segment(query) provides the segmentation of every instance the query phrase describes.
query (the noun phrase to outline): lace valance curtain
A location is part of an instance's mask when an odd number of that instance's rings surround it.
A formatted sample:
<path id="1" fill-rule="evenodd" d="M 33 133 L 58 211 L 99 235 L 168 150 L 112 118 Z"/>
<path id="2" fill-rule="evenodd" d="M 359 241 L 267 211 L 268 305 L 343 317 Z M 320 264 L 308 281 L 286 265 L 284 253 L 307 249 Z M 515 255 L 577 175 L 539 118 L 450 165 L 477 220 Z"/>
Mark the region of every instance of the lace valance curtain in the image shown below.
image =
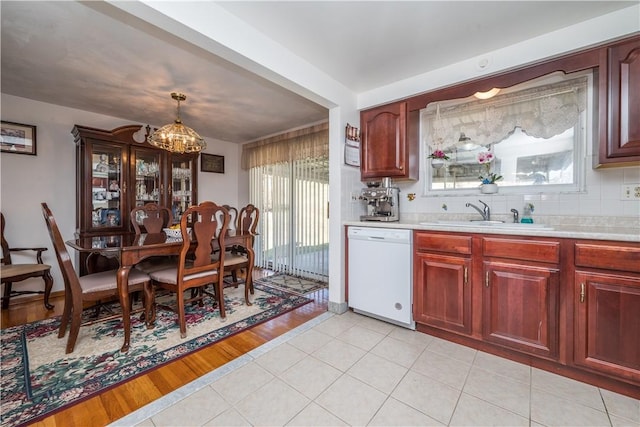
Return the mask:
<path id="1" fill-rule="evenodd" d="M 422 114 L 423 131 L 432 150 L 445 150 L 458 145 L 462 132 L 475 144 L 486 146 L 503 140 L 518 126 L 528 135 L 540 138 L 549 138 L 568 129 L 577 123 L 580 114 L 586 107 L 587 78 L 583 77 L 558 83 L 554 83 L 497 96 L 488 100 L 478 100 L 450 106 L 430 105 Z"/>
<path id="2" fill-rule="evenodd" d="M 328 157 L 329 148 L 328 127 L 328 122 L 306 128 L 289 132 L 279 135 L 250 143 L 244 145 L 242 150 L 241 167 L 245 170 L 260 166 L 305 159 L 308 158 L 317 158 Z"/>

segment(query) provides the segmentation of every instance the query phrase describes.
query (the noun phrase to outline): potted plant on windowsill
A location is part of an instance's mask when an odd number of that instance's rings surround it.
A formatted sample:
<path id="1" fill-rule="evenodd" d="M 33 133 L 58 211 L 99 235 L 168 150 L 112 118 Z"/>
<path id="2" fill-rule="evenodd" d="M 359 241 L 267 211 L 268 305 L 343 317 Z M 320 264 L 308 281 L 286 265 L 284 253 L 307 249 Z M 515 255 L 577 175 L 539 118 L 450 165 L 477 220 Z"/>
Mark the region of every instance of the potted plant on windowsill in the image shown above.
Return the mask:
<path id="1" fill-rule="evenodd" d="M 437 149 L 436 149 L 427 157 L 431 160 L 431 164 L 434 169 L 438 169 L 445 165 L 445 161 L 451 160 L 450 159 L 443 150 Z"/>
<path id="2" fill-rule="evenodd" d="M 481 151 L 477 157 L 478 161 L 482 166 L 482 170 L 479 178 L 481 181 L 481 193 L 488 194 L 498 193 L 498 186 L 496 182 L 502 179 L 503 177 L 491 171 L 494 158 L 493 152 L 488 151 Z"/>

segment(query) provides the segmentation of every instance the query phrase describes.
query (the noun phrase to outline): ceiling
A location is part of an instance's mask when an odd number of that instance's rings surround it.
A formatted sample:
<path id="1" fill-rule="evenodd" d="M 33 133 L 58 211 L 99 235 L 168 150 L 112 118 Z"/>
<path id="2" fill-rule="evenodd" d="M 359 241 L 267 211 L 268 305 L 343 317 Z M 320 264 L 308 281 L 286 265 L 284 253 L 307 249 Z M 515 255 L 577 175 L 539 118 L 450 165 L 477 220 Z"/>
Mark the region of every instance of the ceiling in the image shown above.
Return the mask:
<path id="1" fill-rule="evenodd" d="M 127 15 L 105 2 L 48 1 L 29 2 L 1 0 L 1 88 L 3 93 L 121 118 L 134 122 L 161 126 L 174 120 L 176 104 L 169 95 L 175 91 L 186 93 L 188 99 L 181 105 L 183 122 L 206 137 L 241 143 L 328 119 L 327 108 L 261 77 L 134 16 Z M 635 1 L 408 1 L 298 1 L 231 1 L 213 2 L 357 94 L 436 69 L 639 3 Z M 194 2 L 180 2 L 182 8 L 194 7 Z"/>

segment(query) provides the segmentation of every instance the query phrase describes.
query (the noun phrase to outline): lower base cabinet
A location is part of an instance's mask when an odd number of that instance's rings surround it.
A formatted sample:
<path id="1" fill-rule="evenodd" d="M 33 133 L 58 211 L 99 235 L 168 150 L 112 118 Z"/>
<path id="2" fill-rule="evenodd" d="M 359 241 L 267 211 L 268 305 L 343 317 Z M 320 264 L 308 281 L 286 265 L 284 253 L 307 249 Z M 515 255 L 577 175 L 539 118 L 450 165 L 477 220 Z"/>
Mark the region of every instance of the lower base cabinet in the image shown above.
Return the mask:
<path id="1" fill-rule="evenodd" d="M 559 269 L 543 267 L 526 266 L 496 262 L 484 262 L 484 281 L 482 302 L 483 312 L 483 340 L 528 353 L 555 359 L 558 355 L 559 305 Z"/>
<path id="2" fill-rule="evenodd" d="M 417 308 L 414 320 L 435 327 L 466 334 L 471 332 L 471 292 L 469 280 L 471 268 L 471 260 L 461 257 L 419 253 L 415 259 L 417 264 L 416 269 L 417 280 L 422 284 L 416 288 L 413 305 Z"/>
<path id="3" fill-rule="evenodd" d="M 418 330 L 551 371 L 640 399 L 640 245 L 636 242 L 622 242 L 556 238 L 438 232 L 415 230 L 414 235 L 414 317 Z"/>
<path id="4" fill-rule="evenodd" d="M 575 325 L 574 362 L 579 365 L 640 383 L 640 278 L 611 274 L 575 271 Z"/>

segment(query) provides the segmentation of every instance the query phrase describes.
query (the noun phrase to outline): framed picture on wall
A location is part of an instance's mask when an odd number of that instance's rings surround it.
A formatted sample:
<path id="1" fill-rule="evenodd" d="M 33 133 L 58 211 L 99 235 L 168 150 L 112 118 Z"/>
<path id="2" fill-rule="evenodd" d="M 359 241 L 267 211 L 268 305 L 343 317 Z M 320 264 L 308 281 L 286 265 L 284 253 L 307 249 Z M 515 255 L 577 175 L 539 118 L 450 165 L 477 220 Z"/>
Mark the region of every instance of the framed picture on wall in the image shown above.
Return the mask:
<path id="1" fill-rule="evenodd" d="M 2 152 L 21 154 L 36 155 L 36 126 L 22 124 L 10 122 L 1 121 L 0 138 L 0 146 Z"/>
<path id="2" fill-rule="evenodd" d="M 201 153 L 201 171 L 205 172 L 224 173 L 224 156 L 208 154 Z"/>

